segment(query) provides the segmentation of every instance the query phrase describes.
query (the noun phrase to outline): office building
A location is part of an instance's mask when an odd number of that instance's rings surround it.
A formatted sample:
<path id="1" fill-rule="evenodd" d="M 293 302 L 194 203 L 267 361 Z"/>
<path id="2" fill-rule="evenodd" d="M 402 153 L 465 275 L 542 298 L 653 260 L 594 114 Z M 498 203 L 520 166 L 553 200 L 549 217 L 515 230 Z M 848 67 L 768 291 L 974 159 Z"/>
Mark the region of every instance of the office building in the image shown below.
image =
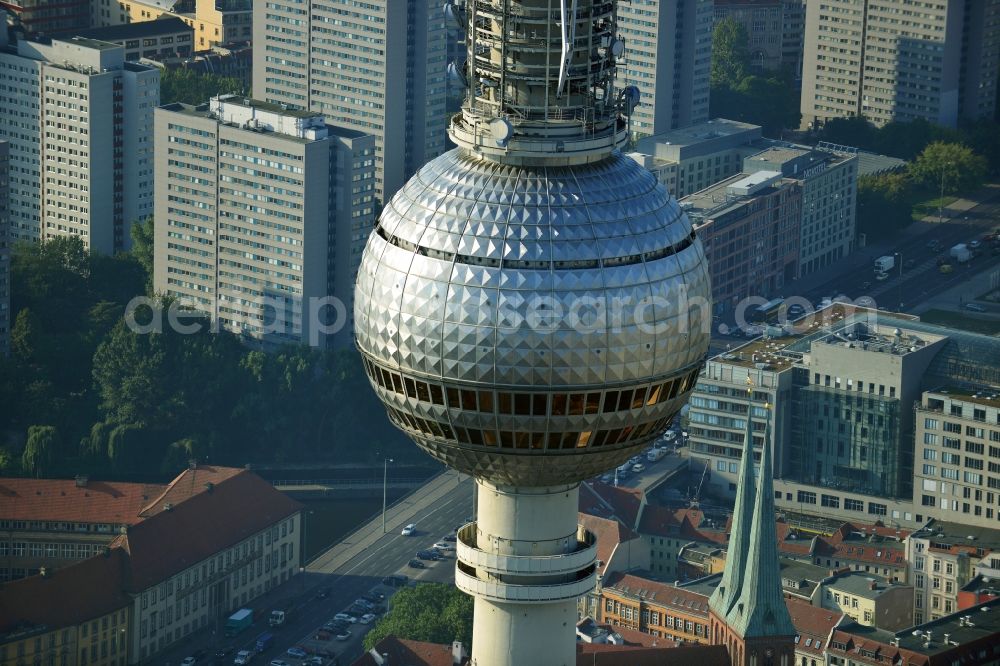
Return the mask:
<path id="1" fill-rule="evenodd" d="M 775 145 L 744 159 L 743 171 L 750 174 L 759 171 L 778 171 L 785 177 L 799 181 L 802 194 L 799 252 L 799 278 L 830 265 L 853 252 L 855 239 L 857 178 L 858 158 L 856 154 L 817 150 L 800 146 Z"/>
<path id="2" fill-rule="evenodd" d="M 922 528 L 911 534 L 906 541 L 906 558 L 911 568 L 911 582 L 914 587 L 914 622 L 934 621 L 957 610 L 957 593 L 976 576 L 976 566 L 1000 551 L 1000 530 L 959 524 L 932 519 Z"/>
<path id="3" fill-rule="evenodd" d="M 195 0 L 188 2 L 181 0 L 92 0 L 93 27 L 114 26 L 173 18 L 182 20 L 194 30 L 194 51 L 208 50 L 215 45 L 251 40 L 252 36 L 252 0 Z"/>
<path id="4" fill-rule="evenodd" d="M 194 28 L 180 18 L 168 17 L 156 20 L 114 25 L 78 31 L 74 36 L 117 44 L 125 49 L 125 60 L 135 62 L 143 58 L 155 60 L 163 58 L 188 56 L 193 52 Z"/>
<path id="5" fill-rule="evenodd" d="M 927 516 L 954 523 L 1000 528 L 1000 412 L 1000 388 L 985 388 L 978 390 L 956 387 L 924 392 L 916 409 L 916 428 L 915 439 L 917 454 L 914 472 L 914 505 L 922 507 Z"/>
<path id="6" fill-rule="evenodd" d="M 11 304 L 11 244 L 9 232 L 10 221 L 8 204 L 9 178 L 9 142 L 0 140 L 0 356 L 6 356 L 10 350 Z"/>
<path id="7" fill-rule="evenodd" d="M 682 128 L 640 139 L 636 142 L 635 151 L 630 156 L 655 174 L 671 194 L 678 198 L 694 193 L 740 172 L 744 157 L 760 152 L 761 126 L 721 118 L 717 118 Z"/>
<path id="8" fill-rule="evenodd" d="M 364 4 L 364 12 L 344 3 L 309 3 L 308 9 L 298 0 L 277 0 L 255 5 L 253 94 L 263 101 L 322 114 L 332 124 L 371 134 L 375 137 L 376 197 L 385 204 L 419 167 L 446 150 L 447 32 L 442 5 L 434 0 L 377 0 Z"/>
<path id="9" fill-rule="evenodd" d="M 753 174 L 738 174 L 697 193 L 681 198 L 679 203 L 691 220 L 703 242 L 712 277 L 713 313 L 718 314 L 733 312 L 743 300 L 752 296 L 769 298 L 783 291 L 796 276 L 798 271 L 802 192 L 798 181 L 783 178 L 780 172 L 759 171 Z"/>
<path id="10" fill-rule="evenodd" d="M 83 27 L 89 27 L 90 19 L 90 0 L 70 0 L 55 2 L 48 0 L 0 0 L 0 10 L 4 10 L 15 18 L 28 35 L 44 34 L 50 35 L 68 32 Z M 1 24 L 6 28 L 6 20 Z"/>
<path id="11" fill-rule="evenodd" d="M 642 95 L 640 104 L 630 118 L 631 131 L 634 137 L 649 136 L 703 122 L 709 118 L 709 98 L 713 17 L 713 0 L 631 0 L 618 6 L 618 32 L 625 44 L 625 52 L 619 67 L 619 86 L 633 85 L 638 87 Z"/>
<path id="12" fill-rule="evenodd" d="M 0 664 L 60 664 L 64 666 L 120 666 L 127 661 L 132 599 L 126 591 L 127 554 L 122 549 L 115 549 L 63 568 L 47 570 L 25 579 L 4 583 L 0 591 Z"/>
<path id="13" fill-rule="evenodd" d="M 774 425 L 778 478 L 775 483 L 779 508 L 844 521 L 884 521 L 895 529 L 921 527 L 931 516 L 976 525 L 992 525 L 999 497 L 990 486 L 990 426 L 987 405 L 1000 382 L 1000 345 L 995 338 L 923 323 L 915 317 L 836 304 L 788 326 L 770 328 L 766 336 L 707 360 L 690 403 L 691 461 L 697 470 L 707 463 L 711 475 L 704 486 L 709 492 L 729 497 L 733 484 L 732 464 L 739 453 L 739 435 L 746 411 L 746 383 L 749 375 L 755 393 L 775 405 Z M 936 387 L 944 386 L 956 400 L 956 414 Z M 961 446 L 962 466 L 956 465 L 955 446 Z"/>
<path id="14" fill-rule="evenodd" d="M 1000 49 L 1000 0 L 957 2 L 953 0 L 927 0 L 910 10 L 901 10 L 898 0 L 830 0 L 806 3 L 803 72 L 801 106 L 803 128 L 818 126 L 832 118 L 862 116 L 879 126 L 889 122 L 921 119 L 954 128 L 961 119 L 992 118 L 995 110 Z"/>
<path id="15" fill-rule="evenodd" d="M 210 315 L 217 325 L 270 348 L 281 344 L 346 345 L 349 338 L 354 275 L 373 220 L 374 141 L 371 136 L 325 124 L 324 116 L 224 94 L 199 107 L 174 103 L 157 109 L 156 210 L 154 288 Z M 339 299 L 339 308 L 327 298 Z"/>
<path id="16" fill-rule="evenodd" d="M 842 613 L 857 623 L 892 631 L 904 629 L 913 625 L 913 587 L 909 585 L 890 583 L 876 576 L 846 571 L 837 573 L 821 582 L 819 600 L 822 607 Z"/>
<path id="17" fill-rule="evenodd" d="M 41 241 L 58 236 L 78 236 L 88 249 L 107 254 L 130 248 L 130 225 L 152 213 L 152 118 L 159 96 L 159 72 L 155 68 L 125 61 L 121 45 L 80 38 L 69 38 L 64 40 L 18 41 L 15 47 L 0 48 L 0 83 L 9 93 L 0 98 L 0 115 L 12 121 L 0 125 L 0 136 L 10 142 L 10 225 L 12 241 Z"/>

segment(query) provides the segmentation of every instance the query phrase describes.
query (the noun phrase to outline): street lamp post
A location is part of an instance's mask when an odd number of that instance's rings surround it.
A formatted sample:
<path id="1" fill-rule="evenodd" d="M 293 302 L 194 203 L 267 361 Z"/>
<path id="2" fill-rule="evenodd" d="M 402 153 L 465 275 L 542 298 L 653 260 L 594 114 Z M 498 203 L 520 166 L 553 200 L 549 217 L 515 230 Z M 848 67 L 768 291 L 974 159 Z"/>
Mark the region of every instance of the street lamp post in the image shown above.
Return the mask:
<path id="1" fill-rule="evenodd" d="M 384 535 L 386 532 L 386 519 L 387 497 L 387 467 L 388 463 L 393 462 L 393 459 L 388 458 L 384 458 L 383 492 L 382 524 Z"/>
<path id="2" fill-rule="evenodd" d="M 953 163 L 942 163 L 941 174 L 940 192 L 939 205 L 939 222 L 944 222 L 943 211 L 944 185 L 945 181 L 945 176 L 946 168 L 951 166 Z"/>
<path id="3" fill-rule="evenodd" d="M 902 295 L 902 284 L 903 266 L 902 253 L 898 251 L 895 255 L 899 264 L 898 270 L 897 293 L 897 300 L 899 304 L 897 312 L 902 312 L 903 308 Z"/>

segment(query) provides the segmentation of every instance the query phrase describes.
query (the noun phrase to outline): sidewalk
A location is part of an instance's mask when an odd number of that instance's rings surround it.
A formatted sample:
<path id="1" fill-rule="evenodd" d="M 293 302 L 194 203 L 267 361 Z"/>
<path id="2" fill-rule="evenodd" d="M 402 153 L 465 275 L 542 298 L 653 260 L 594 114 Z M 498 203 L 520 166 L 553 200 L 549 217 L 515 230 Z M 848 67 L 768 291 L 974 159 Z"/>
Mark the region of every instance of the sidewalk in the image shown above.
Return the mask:
<path id="1" fill-rule="evenodd" d="M 797 293 L 805 293 L 823 286 L 843 274 L 845 261 L 857 266 L 864 266 L 872 263 L 877 257 L 890 254 L 900 242 L 919 237 L 935 229 L 941 222 L 936 214 L 925 216 L 921 221 L 915 221 L 903 229 L 897 237 L 876 242 L 855 250 L 852 254 L 818 272 L 791 283 Z M 988 184 L 973 195 L 966 198 L 961 198 L 944 207 L 945 223 L 977 206 L 1000 197 L 1000 184 Z"/>
<path id="2" fill-rule="evenodd" d="M 399 530 L 406 524 L 409 523 L 418 512 L 433 505 L 468 478 L 452 470 L 446 470 L 387 509 L 385 534 Z M 311 561 L 306 567 L 306 571 L 312 573 L 333 573 L 352 559 L 374 544 L 383 536 L 382 517 L 379 515 L 344 538 L 334 546 Z"/>

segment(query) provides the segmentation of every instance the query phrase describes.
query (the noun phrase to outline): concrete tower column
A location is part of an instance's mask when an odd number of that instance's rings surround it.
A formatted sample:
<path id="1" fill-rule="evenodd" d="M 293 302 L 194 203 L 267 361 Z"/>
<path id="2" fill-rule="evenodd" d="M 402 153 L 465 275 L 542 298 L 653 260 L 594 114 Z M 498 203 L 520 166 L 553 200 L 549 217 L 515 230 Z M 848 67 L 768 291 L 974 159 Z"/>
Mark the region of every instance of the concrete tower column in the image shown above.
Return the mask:
<path id="1" fill-rule="evenodd" d="M 548 487 L 504 487 L 478 479 L 478 521 L 459 529 L 456 568 L 456 585 L 475 597 L 472 664 L 478 666 L 572 666 L 576 660 L 574 637 L 578 598 L 594 588 L 596 581 L 596 537 L 577 523 L 579 488 L 578 484 Z"/>

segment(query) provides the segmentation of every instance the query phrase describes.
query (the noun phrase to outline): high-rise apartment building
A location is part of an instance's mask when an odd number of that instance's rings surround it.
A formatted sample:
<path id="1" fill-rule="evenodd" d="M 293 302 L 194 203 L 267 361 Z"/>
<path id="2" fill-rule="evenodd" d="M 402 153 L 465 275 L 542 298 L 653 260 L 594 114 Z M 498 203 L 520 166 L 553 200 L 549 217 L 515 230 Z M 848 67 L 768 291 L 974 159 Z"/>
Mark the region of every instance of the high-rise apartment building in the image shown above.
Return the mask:
<path id="1" fill-rule="evenodd" d="M 805 4 L 804 0 L 715 0 L 714 17 L 716 22 L 726 18 L 732 18 L 745 28 L 748 41 L 747 46 L 751 67 L 756 71 L 787 69 L 797 77 L 801 75 L 802 42 L 802 26 Z"/>
<path id="2" fill-rule="evenodd" d="M 110 253 L 130 247 L 130 224 L 152 213 L 152 114 L 159 101 L 159 73 L 156 68 L 125 61 L 122 46 L 78 37 L 62 40 L 20 41 L 13 48 L 0 44 L 0 85 L 5 93 L 0 99 L 0 137 L 10 141 L 10 212 L 12 240 L 43 241 L 54 236 L 78 236 L 90 250 Z M 5 40 L 6 32 L 0 30 L 0 41 Z"/>
<path id="3" fill-rule="evenodd" d="M 8 202 L 9 154 L 9 145 L 7 141 L 0 140 L 0 357 L 9 353 L 11 316 L 10 303 L 10 283 L 11 273 L 9 227 Z"/>
<path id="4" fill-rule="evenodd" d="M 625 54 L 619 65 L 618 86 L 636 85 L 643 96 L 631 118 L 631 130 L 634 136 L 648 136 L 702 122 L 709 118 L 709 98 L 713 12 L 713 0 L 632 0 L 618 5 L 618 20 L 619 34 L 625 42 Z"/>
<path id="5" fill-rule="evenodd" d="M 855 235 L 858 158 L 856 154 L 818 150 L 802 146 L 788 146 L 779 144 L 744 159 L 743 171 L 750 174 L 760 170 L 781 172 L 784 177 L 799 181 L 802 192 L 802 217 L 800 229 L 799 278 L 826 267 L 853 252 Z"/>
<path id="6" fill-rule="evenodd" d="M 349 2 L 304 3 L 299 0 L 278 0 L 254 4 L 254 95 L 264 101 L 323 114 L 330 123 L 372 134 L 375 138 L 376 162 L 376 196 L 385 203 L 420 166 L 446 150 L 447 32 L 442 5 L 434 0 L 372 0 L 360 10 Z"/>
<path id="7" fill-rule="evenodd" d="M 1000 60 L 1000 0 L 926 0 L 905 10 L 898 0 L 826 0 L 806 4 L 804 54 L 801 106 L 803 127 L 819 125 L 832 118 L 860 115 L 880 126 L 888 122 L 922 119 L 954 128 L 960 119 L 993 117 L 996 103 L 998 67 Z"/>
<path id="8" fill-rule="evenodd" d="M 986 525 L 1000 529 L 1000 413 L 1000 388 L 972 390 L 955 387 L 925 392 L 916 408 L 916 452 L 913 500 L 927 515 L 958 524 Z"/>
<path id="9" fill-rule="evenodd" d="M 227 95 L 200 106 L 169 104 L 156 110 L 156 206 L 154 288 L 208 314 L 218 326 L 270 347 L 288 342 L 326 346 L 346 344 L 350 340 L 354 277 L 374 216 L 374 139 L 368 134 L 327 125 L 322 115 Z"/>

